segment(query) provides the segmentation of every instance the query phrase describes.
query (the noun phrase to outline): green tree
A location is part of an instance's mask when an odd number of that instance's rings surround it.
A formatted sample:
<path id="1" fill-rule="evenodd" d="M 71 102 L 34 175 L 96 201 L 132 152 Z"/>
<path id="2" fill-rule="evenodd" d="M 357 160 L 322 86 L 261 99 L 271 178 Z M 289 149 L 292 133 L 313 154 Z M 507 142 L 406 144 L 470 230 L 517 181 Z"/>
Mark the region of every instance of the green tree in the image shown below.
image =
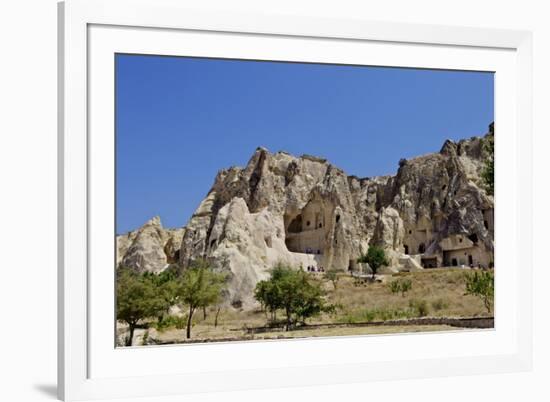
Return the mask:
<path id="1" fill-rule="evenodd" d="M 152 286 L 155 288 L 155 296 L 158 300 L 158 303 L 162 305 L 162 309 L 159 311 L 157 319 L 158 324 L 162 326 L 163 322 L 171 307 L 177 303 L 178 291 L 177 272 L 173 269 L 167 269 L 158 274 L 148 272 L 144 274 L 144 279 L 150 281 Z"/>
<path id="2" fill-rule="evenodd" d="M 327 281 L 328 280 L 333 283 L 332 284 L 334 288 L 334 290 L 336 290 L 338 281 L 339 281 L 339 274 L 337 270 L 333 269 L 330 269 L 325 272 L 324 277 Z"/>
<path id="3" fill-rule="evenodd" d="M 384 249 L 378 246 L 369 246 L 367 254 L 363 254 L 358 258 L 357 263 L 366 263 L 370 266 L 372 273 L 373 280 L 378 270 L 381 266 L 385 266 L 389 265 L 389 261 L 386 257 Z"/>
<path id="4" fill-rule="evenodd" d="M 486 187 L 488 193 L 492 195 L 494 194 L 494 136 L 495 135 L 491 134 L 486 136 L 483 143 L 483 147 L 486 155 L 485 165 L 481 175 Z"/>
<path id="5" fill-rule="evenodd" d="M 492 313 L 494 298 L 494 274 L 488 270 L 483 272 L 475 272 L 472 274 L 465 274 L 466 290 L 466 295 L 473 295 L 481 298 L 488 313 Z"/>
<path id="6" fill-rule="evenodd" d="M 277 309 L 281 308 L 280 301 L 279 290 L 273 277 L 269 280 L 265 280 L 258 282 L 255 289 L 254 294 L 255 299 L 260 303 L 261 307 L 266 313 L 266 319 L 268 311 L 271 315 L 270 318 L 272 322 L 276 321 L 276 315 Z"/>
<path id="7" fill-rule="evenodd" d="M 123 267 L 119 267 L 117 271 L 116 293 L 117 319 L 127 323 L 129 327 L 129 335 L 126 339 L 126 345 L 131 347 L 135 329 L 140 321 L 144 319 L 157 316 L 166 307 L 158 296 L 157 289 L 151 280 L 142 274 L 137 273 L 131 269 Z"/>
<path id="8" fill-rule="evenodd" d="M 303 270 L 294 269 L 285 265 L 279 264 L 274 267 L 268 280 L 260 281 L 257 285 L 255 291 L 255 297 L 264 308 L 272 312 L 272 318 L 276 310 L 280 309 L 284 311 L 286 319 L 286 330 L 288 330 L 299 321 L 305 323 L 306 319 L 324 312 L 333 312 L 334 306 L 327 304 L 324 297 L 325 295 L 320 283 L 311 280 Z"/>
<path id="9" fill-rule="evenodd" d="M 219 303 L 226 278 L 224 274 L 214 272 L 205 260 L 199 260 L 186 269 L 178 280 L 179 284 L 177 292 L 178 296 L 178 301 L 188 307 L 188 312 L 186 334 L 187 339 L 191 337 L 191 331 L 193 315 L 198 308 L 205 308 L 211 305 Z"/>

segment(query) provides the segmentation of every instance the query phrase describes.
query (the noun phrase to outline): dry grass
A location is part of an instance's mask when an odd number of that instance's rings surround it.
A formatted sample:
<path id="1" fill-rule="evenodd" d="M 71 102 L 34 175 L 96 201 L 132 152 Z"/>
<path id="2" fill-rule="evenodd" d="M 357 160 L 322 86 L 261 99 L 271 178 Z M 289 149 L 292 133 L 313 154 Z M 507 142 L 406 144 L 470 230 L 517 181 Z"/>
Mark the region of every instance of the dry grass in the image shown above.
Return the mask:
<path id="1" fill-rule="evenodd" d="M 464 270 L 458 269 L 442 269 L 438 270 L 426 270 L 421 272 L 396 274 L 383 283 L 372 283 L 359 287 L 355 286 L 353 278 L 347 277 L 342 278 L 336 291 L 329 295 L 331 301 L 343 306 L 340 316 L 347 314 L 353 314 L 363 311 L 398 311 L 405 312 L 410 309 L 410 303 L 425 301 L 428 308 L 428 315 L 436 317 L 476 317 L 489 315 L 480 299 L 469 295 L 465 295 L 465 286 L 463 280 Z M 399 293 L 392 293 L 389 288 L 389 282 L 406 278 L 412 281 L 412 289 L 406 293 L 404 297 Z"/>
<path id="2" fill-rule="evenodd" d="M 308 320 L 308 324 L 366 322 L 423 316 L 440 317 L 480 317 L 489 316 L 481 300 L 476 297 L 465 294 L 465 285 L 463 280 L 464 270 L 458 269 L 436 269 L 413 273 L 402 273 L 385 277 L 383 283 L 379 282 L 357 285 L 352 277 L 342 275 L 335 290 L 331 282 L 323 282 L 323 286 L 327 291 L 328 300 L 340 306 L 334 315 L 327 314 Z M 229 340 L 272 339 L 327 336 L 377 334 L 428 331 L 457 330 L 457 328 L 441 325 L 418 325 L 320 328 L 298 330 L 286 332 L 279 330 L 253 335 L 247 333 L 245 328 L 260 327 L 266 325 L 266 315 L 261 311 L 243 311 L 232 309 L 226 309 L 221 312 L 218 318 L 218 326 L 214 327 L 215 313 L 210 311 L 205 320 L 201 310 L 196 313 L 192 330 L 192 340 Z M 185 342 L 185 330 L 169 328 L 163 331 L 149 329 L 149 337 L 163 343 L 176 343 Z M 413 287 L 403 296 L 399 293 L 392 293 L 389 286 L 390 281 L 410 279 Z M 284 318 L 281 313 L 278 318 Z"/>

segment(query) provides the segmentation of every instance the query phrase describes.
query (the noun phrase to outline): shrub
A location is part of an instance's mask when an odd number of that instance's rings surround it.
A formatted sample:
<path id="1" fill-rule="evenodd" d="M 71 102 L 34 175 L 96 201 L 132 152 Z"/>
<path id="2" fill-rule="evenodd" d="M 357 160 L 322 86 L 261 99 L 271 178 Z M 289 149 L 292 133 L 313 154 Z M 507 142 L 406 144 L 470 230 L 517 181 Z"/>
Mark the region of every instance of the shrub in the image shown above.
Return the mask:
<path id="1" fill-rule="evenodd" d="M 400 288 L 403 298 L 405 295 L 405 293 L 412 289 L 412 281 L 409 279 L 405 279 L 401 281 L 401 290 Z"/>
<path id="2" fill-rule="evenodd" d="M 159 331 L 165 331 L 166 329 L 173 328 L 181 330 L 186 328 L 186 324 L 187 318 L 173 315 L 164 316 L 163 320 L 158 322 L 152 325 Z"/>
<path id="3" fill-rule="evenodd" d="M 409 279 L 399 279 L 393 281 L 388 284 L 389 288 L 392 293 L 401 293 L 404 298 L 405 294 L 405 293 L 412 289 L 412 281 Z"/>
<path id="4" fill-rule="evenodd" d="M 405 297 L 405 293 L 407 293 L 412 287 L 412 281 L 409 279 L 398 279 L 396 280 L 391 282 L 387 285 L 392 293 L 401 293 L 401 296 Z"/>
<path id="5" fill-rule="evenodd" d="M 435 300 L 431 303 L 434 310 L 438 311 L 448 308 L 449 304 L 445 299 L 441 298 L 440 298 L 436 300 Z"/>
<path id="6" fill-rule="evenodd" d="M 413 314 L 418 317 L 424 317 L 428 315 L 429 313 L 429 306 L 428 304 L 425 300 L 421 299 L 419 300 L 412 300 L 409 302 L 409 306 L 412 310 Z"/>
<path id="7" fill-rule="evenodd" d="M 399 293 L 401 288 L 401 285 L 399 280 L 396 280 L 389 283 L 388 286 L 392 294 L 393 293 Z"/>
<path id="8" fill-rule="evenodd" d="M 339 281 L 339 275 L 337 270 L 332 269 L 325 271 L 324 277 L 326 280 L 331 281 L 334 288 L 334 290 L 336 290 L 338 281 Z"/>
<path id="9" fill-rule="evenodd" d="M 466 285 L 466 295 L 473 295 L 479 297 L 483 302 L 488 312 L 491 313 L 493 308 L 494 296 L 494 276 L 493 272 L 489 271 L 477 272 L 477 271 L 472 274 L 465 274 L 464 278 Z"/>

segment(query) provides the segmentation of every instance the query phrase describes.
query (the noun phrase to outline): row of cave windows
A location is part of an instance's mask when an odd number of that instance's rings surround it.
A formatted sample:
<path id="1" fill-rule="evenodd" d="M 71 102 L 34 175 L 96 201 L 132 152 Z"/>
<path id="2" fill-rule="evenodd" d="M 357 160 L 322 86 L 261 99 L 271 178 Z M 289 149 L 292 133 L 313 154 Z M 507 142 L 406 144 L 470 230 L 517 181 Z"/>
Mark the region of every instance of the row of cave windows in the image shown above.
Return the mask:
<path id="1" fill-rule="evenodd" d="M 484 226 L 488 231 L 489 229 L 489 224 L 487 220 L 484 220 Z M 408 233 L 411 234 L 412 234 L 412 230 L 409 230 Z M 338 220 L 337 221 L 338 223 Z"/>
<path id="2" fill-rule="evenodd" d="M 423 243 L 421 243 L 418 248 L 418 252 L 419 254 L 423 254 L 425 251 L 425 244 Z M 404 245 L 404 253 L 408 255 L 409 253 L 409 249 L 408 245 Z"/>
<path id="3" fill-rule="evenodd" d="M 338 223 L 340 219 L 340 215 L 336 215 L 336 223 Z M 321 223 L 319 223 L 318 228 L 322 228 L 323 226 L 323 224 Z M 306 224 L 306 226 L 310 226 L 310 221 L 307 221 Z"/>
<path id="4" fill-rule="evenodd" d="M 300 225 L 301 217 L 301 215 L 298 215 L 298 216 L 291 224 L 288 229 L 289 232 L 293 232 L 296 233 L 300 231 L 298 228 L 296 228 L 295 222 L 298 222 L 298 225 Z M 335 219 L 335 220 L 337 224 L 340 220 L 340 215 L 338 214 Z M 309 227 L 311 225 L 311 221 L 307 221 L 305 225 Z M 318 224 L 318 228 L 322 228 L 323 227 L 323 223 L 321 222 Z M 299 219 L 298 220 L 298 221 L 295 220 Z M 293 229 L 294 226 L 294 231 Z"/>
<path id="5" fill-rule="evenodd" d="M 476 234 L 475 233 L 473 234 L 468 236 L 469 240 L 471 240 L 474 244 L 474 245 L 478 243 L 478 238 Z M 418 253 L 421 254 L 425 253 L 426 249 L 425 245 L 426 244 L 422 243 L 418 246 Z M 409 253 L 409 249 L 408 245 L 404 245 L 404 253 L 408 255 Z M 459 237 L 459 242 L 462 243 L 463 239 Z M 411 233 L 411 231 L 408 232 Z"/>
<path id="6" fill-rule="evenodd" d="M 442 206 L 444 207 L 446 206 L 447 198 L 445 198 Z M 445 191 L 447 187 L 446 185 L 443 185 L 441 189 L 443 191 Z M 453 193 L 454 196 L 456 196 L 458 192 L 458 190 L 454 190 Z M 433 205 L 434 209 L 436 207 L 436 203 L 434 201 Z M 369 204 L 369 200 L 365 201 L 367 205 Z"/>
<path id="7" fill-rule="evenodd" d="M 477 235 L 475 234 L 469 236 L 470 240 L 472 240 L 475 244 L 478 240 L 477 239 Z M 484 220 L 484 226 L 488 231 L 489 229 L 489 224 L 487 220 Z M 408 230 L 408 234 L 412 234 L 412 230 Z M 460 241 L 462 242 L 461 238 Z M 474 239 L 475 237 L 475 241 Z"/>

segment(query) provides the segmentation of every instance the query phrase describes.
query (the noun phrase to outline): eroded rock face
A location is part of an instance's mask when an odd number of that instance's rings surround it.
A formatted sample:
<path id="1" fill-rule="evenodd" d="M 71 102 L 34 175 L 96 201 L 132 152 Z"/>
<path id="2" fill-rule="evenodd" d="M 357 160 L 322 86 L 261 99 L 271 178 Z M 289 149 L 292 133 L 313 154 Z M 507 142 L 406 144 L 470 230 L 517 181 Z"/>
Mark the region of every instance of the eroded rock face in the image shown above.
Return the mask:
<path id="1" fill-rule="evenodd" d="M 232 167 L 219 172 L 209 193 L 201 203 L 184 229 L 168 234 L 155 219 L 140 229 L 117 239 L 119 252 L 125 254 L 121 261 L 142 270 L 159 271 L 170 262 L 177 261 L 183 270 L 198 258 L 206 258 L 218 269 L 230 272 L 229 301 L 236 305 L 252 303 L 252 292 L 256 283 L 267 276 L 269 270 L 278 260 L 304 269 L 312 265 L 326 269 L 353 270 L 362 268 L 355 261 L 372 243 L 384 247 L 391 261 L 390 271 L 413 270 L 442 265 L 490 265 L 493 257 L 493 198 L 486 193 L 480 176 L 484 165 L 484 138 L 475 137 L 457 142 L 446 141 L 440 152 L 400 161 L 397 175 L 369 178 L 350 176 L 323 159 L 306 155 L 296 157 L 284 152 L 272 153 L 258 147 L 245 168 Z"/>
<path id="2" fill-rule="evenodd" d="M 216 223 L 219 212 L 235 198 L 241 198 L 251 214 L 265 213 L 277 220 L 279 237 L 288 251 L 299 254 L 311 254 L 320 256 L 321 263 L 326 267 L 333 266 L 346 270 L 355 256 L 368 247 L 368 239 L 358 233 L 359 225 L 359 218 L 355 212 L 353 195 L 348 180 L 348 176 L 341 170 L 321 159 L 308 156 L 297 158 L 283 152 L 272 154 L 262 148 L 258 148 L 245 169 L 233 168 L 219 172 L 212 189 L 189 222 L 181 247 L 180 262 L 182 266 L 187 266 L 196 257 L 210 257 L 216 249 L 219 227 Z"/>
<path id="3" fill-rule="evenodd" d="M 137 230 L 121 236 L 117 236 L 117 263 L 126 267 L 132 268 L 139 272 L 153 272 L 157 273 L 162 271 L 171 263 L 177 262 L 179 258 L 179 251 L 183 234 L 186 229 L 165 229 L 163 228 L 159 217 L 154 217 Z"/>

